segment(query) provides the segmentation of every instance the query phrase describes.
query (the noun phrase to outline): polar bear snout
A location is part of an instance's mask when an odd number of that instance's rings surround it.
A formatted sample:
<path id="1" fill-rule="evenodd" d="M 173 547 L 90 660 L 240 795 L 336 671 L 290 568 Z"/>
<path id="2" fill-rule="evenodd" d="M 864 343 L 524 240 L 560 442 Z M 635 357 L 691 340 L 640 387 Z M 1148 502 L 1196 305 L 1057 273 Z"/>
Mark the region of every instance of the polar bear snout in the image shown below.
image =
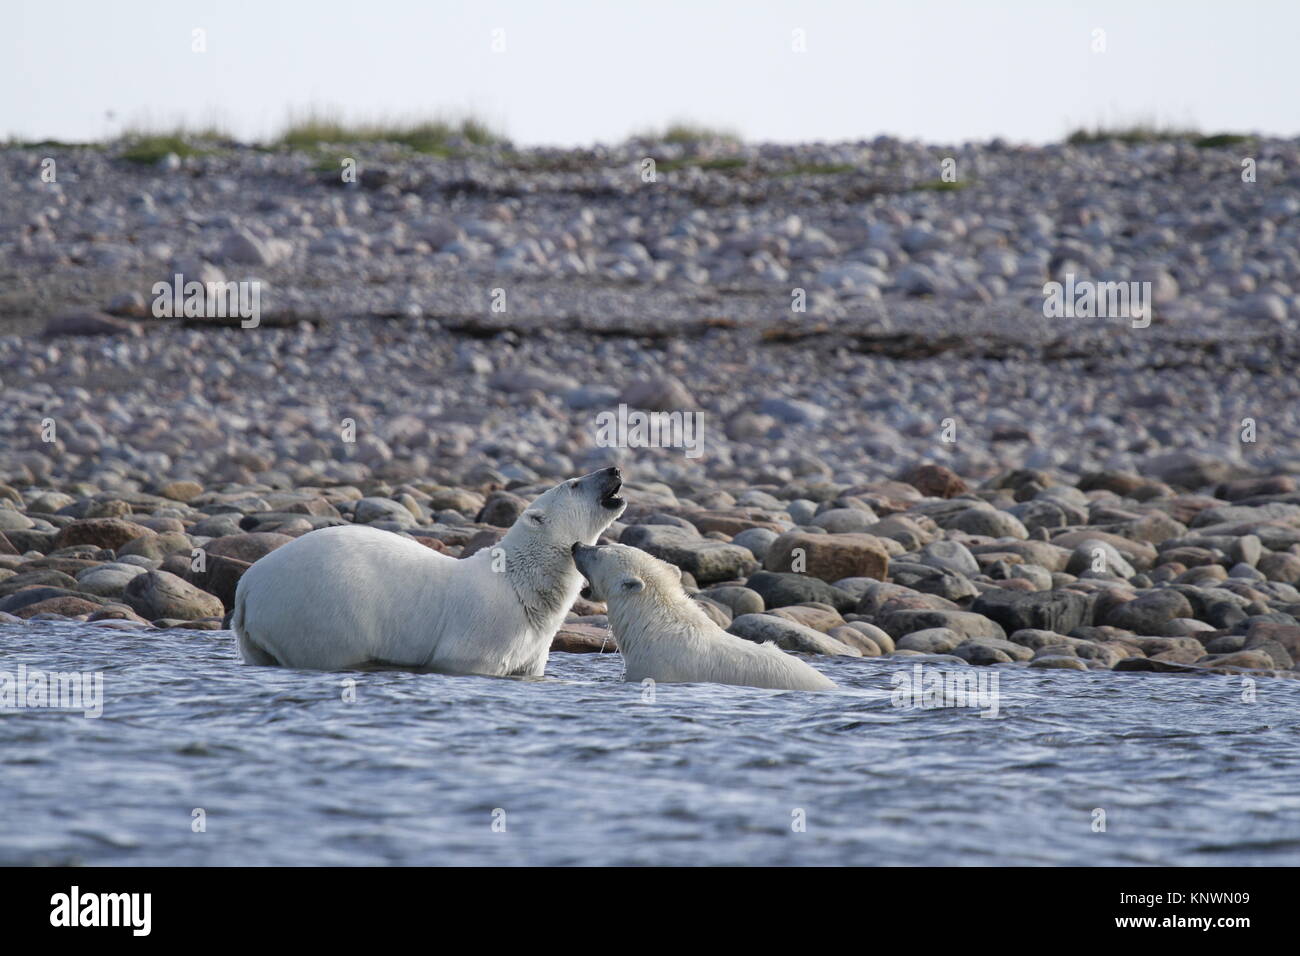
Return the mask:
<path id="1" fill-rule="evenodd" d="M 580 552 L 594 552 L 597 548 L 584 545 L 580 542 L 574 542 L 571 549 L 575 565 L 584 578 L 584 585 L 580 591 L 580 596 L 585 600 L 594 600 L 594 593 L 589 577 L 584 569 L 584 559 Z"/>
<path id="2" fill-rule="evenodd" d="M 616 465 L 585 475 L 580 481 L 584 484 L 591 483 L 596 489 L 601 506 L 610 510 L 616 510 L 623 506 L 625 500 L 617 495 L 622 486 L 622 473 Z"/>
<path id="3" fill-rule="evenodd" d="M 676 568 L 626 545 L 614 544 L 599 546 L 587 546 L 577 542 L 572 549 L 575 565 L 588 583 L 588 590 L 595 600 L 609 601 L 615 594 L 624 599 L 646 588 L 648 576 L 659 587 L 663 586 L 662 571 L 657 570 L 660 565 L 675 579 L 680 573 Z M 649 568 L 642 565 L 646 560 L 654 563 Z"/>
<path id="4" fill-rule="evenodd" d="M 571 552 L 573 556 L 575 565 L 579 571 L 590 583 L 591 577 L 588 569 L 598 550 L 597 547 L 585 545 L 581 541 L 577 541 L 572 544 Z"/>

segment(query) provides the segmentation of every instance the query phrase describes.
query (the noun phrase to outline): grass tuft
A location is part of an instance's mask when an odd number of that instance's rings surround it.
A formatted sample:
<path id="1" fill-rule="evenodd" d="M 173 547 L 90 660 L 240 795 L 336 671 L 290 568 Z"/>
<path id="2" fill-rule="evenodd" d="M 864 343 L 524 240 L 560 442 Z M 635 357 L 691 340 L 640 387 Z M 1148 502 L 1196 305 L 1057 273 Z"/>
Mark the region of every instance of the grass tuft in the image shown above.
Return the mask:
<path id="1" fill-rule="evenodd" d="M 858 171 L 858 167 L 851 164 L 830 164 L 800 163 L 779 172 L 781 176 L 818 175 L 839 175 Z"/>
<path id="2" fill-rule="evenodd" d="M 1079 128 L 1070 133 L 1066 141 L 1069 145 L 1088 145 L 1107 142 L 1119 142 L 1129 144 L 1145 144 L 1198 139 L 1201 135 L 1198 131 L 1174 127 L 1160 126 L 1153 123 L 1136 123 L 1131 125 L 1109 127 L 1100 125 L 1089 128 Z"/>
<path id="3" fill-rule="evenodd" d="M 634 138 L 651 142 L 659 142 L 685 146 L 698 146 L 710 143 L 740 144 L 741 139 L 734 131 L 706 126 L 686 121 L 678 121 L 670 124 L 662 131 L 650 130 L 636 134 Z"/>
<path id="4" fill-rule="evenodd" d="M 143 165 L 156 163 L 170 152 L 182 158 L 209 154 L 217 148 L 233 141 L 229 133 L 217 127 L 210 127 L 194 130 L 178 127 L 169 131 L 140 129 L 126 131 L 117 140 L 125 146 L 119 156 L 126 161 Z"/>
<path id="5" fill-rule="evenodd" d="M 1198 148 L 1217 148 L 1245 144 L 1253 141 L 1253 137 L 1244 134 L 1226 133 L 1221 133 L 1199 137 L 1192 144 Z"/>
<path id="6" fill-rule="evenodd" d="M 369 142 L 385 142 L 403 145 L 417 152 L 444 156 L 453 155 L 466 143 L 476 146 L 489 146 L 505 142 L 504 138 L 481 120 L 471 117 L 458 120 L 436 119 L 402 122 L 373 122 L 350 124 L 323 114 L 311 114 L 290 122 L 278 139 L 280 145 L 295 149 L 313 149 L 325 146 Z"/>
<path id="7" fill-rule="evenodd" d="M 920 182 L 911 188 L 916 191 L 924 191 L 945 192 L 961 190 L 967 188 L 970 184 L 970 180 L 948 181 L 939 179 Z"/>
<path id="8" fill-rule="evenodd" d="M 72 142 L 49 139 L 34 141 L 28 141 L 11 138 L 0 144 L 0 148 L 9 149 L 42 149 L 46 150 L 65 149 L 101 149 L 103 144 L 99 143 L 77 142 Z"/>

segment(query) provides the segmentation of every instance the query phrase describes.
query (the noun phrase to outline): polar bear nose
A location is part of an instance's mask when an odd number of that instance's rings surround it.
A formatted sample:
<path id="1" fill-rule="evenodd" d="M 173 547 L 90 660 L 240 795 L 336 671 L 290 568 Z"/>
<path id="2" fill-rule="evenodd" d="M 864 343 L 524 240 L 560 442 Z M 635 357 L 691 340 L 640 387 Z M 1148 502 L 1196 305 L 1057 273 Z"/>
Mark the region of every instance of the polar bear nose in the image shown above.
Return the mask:
<path id="1" fill-rule="evenodd" d="M 612 466 L 607 468 L 604 473 L 611 477 L 618 478 L 622 477 L 620 469 L 616 466 Z"/>

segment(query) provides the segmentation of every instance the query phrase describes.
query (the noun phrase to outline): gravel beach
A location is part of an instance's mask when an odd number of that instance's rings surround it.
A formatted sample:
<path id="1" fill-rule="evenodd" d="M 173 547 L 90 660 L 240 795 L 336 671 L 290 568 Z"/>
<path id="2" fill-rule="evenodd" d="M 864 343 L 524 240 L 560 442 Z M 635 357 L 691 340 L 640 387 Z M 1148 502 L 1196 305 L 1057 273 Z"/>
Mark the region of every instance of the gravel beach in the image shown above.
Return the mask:
<path id="1" fill-rule="evenodd" d="M 614 463 L 624 469 L 629 509 L 607 536 L 673 562 L 709 615 L 736 634 L 811 655 L 912 657 L 937 664 L 1294 677 L 1300 652 L 1300 176 L 1297 140 L 929 146 L 884 138 L 861 143 L 790 145 L 645 142 L 571 151 L 468 146 L 439 158 L 372 143 L 299 153 L 231 144 L 139 165 L 109 147 L 8 147 L 0 156 L 0 604 L 0 626 L 72 618 L 108 628 L 220 628 L 240 574 L 256 559 L 311 529 L 353 521 L 387 529 L 457 557 L 494 544 L 533 495 L 562 478 Z M 155 284 L 183 281 L 257 283 L 261 308 L 254 324 L 210 314 L 157 318 Z M 1047 316 L 1049 283 L 1146 283 L 1147 315 Z M 601 420 L 651 414 L 697 426 L 698 451 L 602 438 Z M 603 606 L 579 600 L 554 650 L 611 651 Z"/>

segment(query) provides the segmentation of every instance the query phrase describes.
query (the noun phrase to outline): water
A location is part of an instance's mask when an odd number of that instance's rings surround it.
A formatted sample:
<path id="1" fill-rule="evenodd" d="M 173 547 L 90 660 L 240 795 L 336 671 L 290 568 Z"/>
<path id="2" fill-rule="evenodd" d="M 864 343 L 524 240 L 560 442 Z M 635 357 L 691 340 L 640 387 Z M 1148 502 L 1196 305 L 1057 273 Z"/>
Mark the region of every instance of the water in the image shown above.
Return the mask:
<path id="1" fill-rule="evenodd" d="M 705 685 L 658 687 L 654 704 L 642 703 L 640 686 L 621 683 L 618 655 L 553 655 L 545 680 L 529 681 L 386 672 L 339 675 L 242 666 L 228 632 L 107 630 L 85 625 L 43 622 L 0 629 L 0 669 L 103 670 L 105 709 L 99 720 L 60 710 L 0 710 L 0 864 L 199 865 L 322 864 L 1300 864 L 1300 807 L 1296 755 L 1300 684 L 1262 679 L 1255 703 L 1244 703 L 1240 678 L 1034 671 L 1000 667 L 1001 715 L 990 720 L 969 709 L 897 709 L 891 703 L 891 676 L 911 665 L 885 660 L 818 659 L 815 664 L 846 687 L 841 693 L 807 694 Z M 1106 810 L 1106 832 L 1092 832 L 1095 808 Z M 342 700 L 346 677 L 356 679 L 356 703 Z M 207 832 L 193 832 L 194 809 L 204 810 Z M 493 832 L 494 810 L 504 810 L 505 832 Z M 802 810 L 806 832 L 791 827 Z"/>

